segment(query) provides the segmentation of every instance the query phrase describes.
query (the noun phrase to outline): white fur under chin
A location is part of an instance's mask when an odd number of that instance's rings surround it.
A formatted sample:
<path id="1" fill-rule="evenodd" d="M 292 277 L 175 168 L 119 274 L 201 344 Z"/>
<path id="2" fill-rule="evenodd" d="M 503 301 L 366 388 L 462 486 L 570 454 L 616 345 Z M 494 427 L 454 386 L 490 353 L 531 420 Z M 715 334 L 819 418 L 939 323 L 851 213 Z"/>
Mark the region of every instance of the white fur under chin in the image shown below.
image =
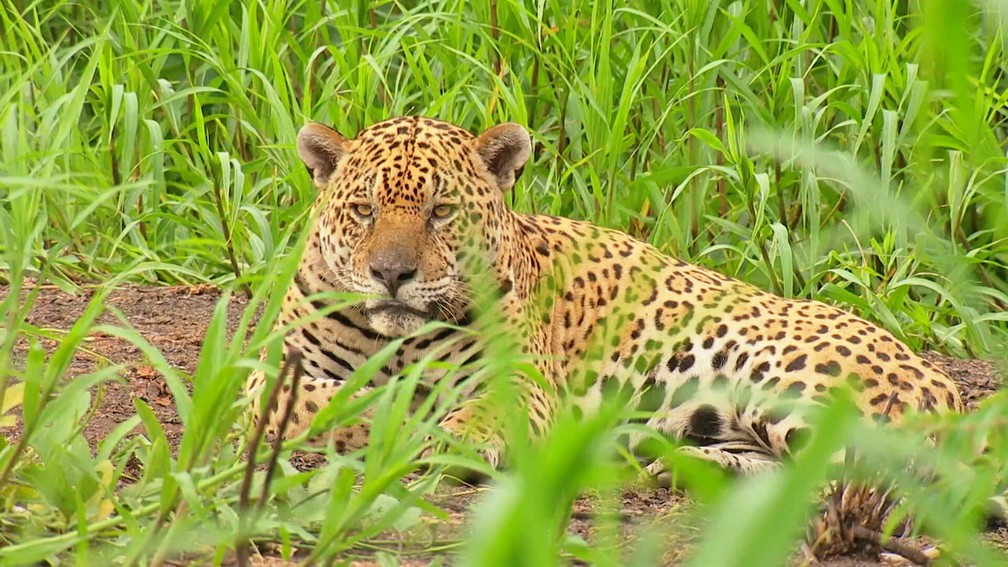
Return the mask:
<path id="1" fill-rule="evenodd" d="M 378 333 L 387 337 L 396 338 L 406 336 L 413 333 L 422 327 L 426 322 L 426 320 L 414 314 L 404 311 L 386 309 L 373 313 L 369 315 L 369 322 L 372 329 Z"/>

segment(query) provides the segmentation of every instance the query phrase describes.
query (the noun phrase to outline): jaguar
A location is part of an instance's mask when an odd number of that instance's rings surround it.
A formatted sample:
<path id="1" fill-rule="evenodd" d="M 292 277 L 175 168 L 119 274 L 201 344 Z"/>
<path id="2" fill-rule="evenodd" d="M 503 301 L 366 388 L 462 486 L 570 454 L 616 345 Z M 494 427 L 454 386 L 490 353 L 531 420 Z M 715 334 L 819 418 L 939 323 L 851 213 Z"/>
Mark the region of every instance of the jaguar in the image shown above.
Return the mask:
<path id="1" fill-rule="evenodd" d="M 514 122 L 497 125 L 478 135 L 437 119 L 409 116 L 378 122 L 349 139 L 327 126 L 309 122 L 299 131 L 295 147 L 319 192 L 303 254 L 276 325 L 286 328 L 283 353 L 301 352 L 303 376 L 295 389 L 288 384 L 268 409 L 253 395 L 252 414 L 266 420 L 267 432 L 279 433 L 282 406 L 294 401 L 284 436 L 299 435 L 367 360 L 396 340 L 399 348 L 352 396 L 360 396 L 431 355 L 462 370 L 451 375 L 436 365 L 425 374 L 421 397 L 440 381 L 464 384 L 467 364 L 483 356 L 488 312 L 543 379 L 514 379 L 533 434 L 542 435 L 563 403 L 586 415 L 617 395 L 653 430 L 683 443 L 680 451 L 746 476 L 775 467 L 799 448 L 810 427 L 810 413 L 845 387 L 865 421 L 896 423 L 912 412 L 937 413 L 962 411 L 963 403 L 952 379 L 885 330 L 840 308 L 812 300 L 783 298 L 717 272 L 676 259 L 624 233 L 568 218 L 515 212 L 506 197 L 528 161 L 533 147 L 528 131 Z M 478 441 L 490 466 L 501 465 L 505 449 L 487 388 L 463 386 L 464 397 L 446 412 L 439 425 L 452 436 Z M 361 423 L 327 433 L 339 452 L 367 444 L 368 425 Z M 359 295 L 361 302 L 343 306 L 324 299 L 327 292 Z M 246 387 L 251 395 L 263 392 L 267 373 L 252 372 Z"/>

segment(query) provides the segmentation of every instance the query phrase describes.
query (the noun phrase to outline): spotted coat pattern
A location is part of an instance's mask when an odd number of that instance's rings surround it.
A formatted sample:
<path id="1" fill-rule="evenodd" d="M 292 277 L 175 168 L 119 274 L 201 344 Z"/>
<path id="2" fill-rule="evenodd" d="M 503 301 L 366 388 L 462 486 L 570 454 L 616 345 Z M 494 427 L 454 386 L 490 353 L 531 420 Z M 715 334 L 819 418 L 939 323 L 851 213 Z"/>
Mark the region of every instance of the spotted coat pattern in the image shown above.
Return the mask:
<path id="1" fill-rule="evenodd" d="M 593 412 L 606 396 L 622 395 L 652 428 L 688 443 L 682 450 L 744 474 L 769 468 L 796 448 L 807 427 L 807 410 L 829 399 L 832 388 L 848 384 L 865 419 L 898 420 L 909 411 L 940 412 L 961 410 L 962 404 L 953 381 L 886 331 L 844 311 L 819 302 L 781 298 L 721 274 L 677 260 L 625 234 L 569 219 L 516 213 L 506 206 L 505 196 L 530 154 L 530 140 L 524 129 L 514 124 L 499 125 L 476 137 L 453 125 L 425 118 L 403 117 L 375 124 L 350 141 L 324 126 L 309 123 L 299 134 L 298 150 L 320 190 L 313 227 L 293 285 L 287 291 L 279 325 L 289 325 L 321 309 L 328 314 L 295 326 L 286 336 L 284 352 L 297 347 L 304 355 L 304 372 L 288 436 L 301 432 L 362 363 L 396 338 L 407 337 L 399 350 L 357 394 L 383 382 L 428 354 L 457 363 L 479 359 L 482 347 L 474 312 L 473 272 L 489 277 L 506 326 L 548 382 L 547 388 L 525 382 L 522 391 L 534 432 L 544 430 L 561 399 L 569 400 L 579 412 Z M 497 465 L 501 448 L 492 425 L 480 422 L 479 390 L 448 414 L 441 425 L 451 432 L 487 441 L 486 458 Z M 367 442 L 366 425 L 332 432 L 337 450 L 356 448 Z M 308 297 L 330 291 L 368 294 L 360 305 L 334 310 L 332 303 Z M 458 325 L 416 334 L 431 319 Z M 259 371 L 249 378 L 249 391 L 259 392 L 266 379 Z M 270 414 L 269 429 L 276 431 L 278 416 Z M 443 374 L 430 380 L 461 380 Z"/>

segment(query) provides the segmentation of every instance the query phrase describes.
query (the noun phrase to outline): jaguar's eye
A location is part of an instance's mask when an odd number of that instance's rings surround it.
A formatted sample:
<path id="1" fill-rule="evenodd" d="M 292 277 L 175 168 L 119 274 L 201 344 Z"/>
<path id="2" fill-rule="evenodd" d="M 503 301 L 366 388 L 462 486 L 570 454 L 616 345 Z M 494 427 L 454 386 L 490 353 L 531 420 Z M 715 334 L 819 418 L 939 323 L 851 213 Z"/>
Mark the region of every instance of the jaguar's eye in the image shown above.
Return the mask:
<path id="1" fill-rule="evenodd" d="M 351 206 L 353 211 L 357 216 L 367 218 L 371 216 L 373 212 L 373 208 L 370 204 L 362 203 L 358 203 Z"/>
<path id="2" fill-rule="evenodd" d="M 434 219 L 442 220 L 448 218 L 454 213 L 456 209 L 456 205 L 446 204 L 441 204 L 435 206 L 432 210 L 431 214 Z"/>

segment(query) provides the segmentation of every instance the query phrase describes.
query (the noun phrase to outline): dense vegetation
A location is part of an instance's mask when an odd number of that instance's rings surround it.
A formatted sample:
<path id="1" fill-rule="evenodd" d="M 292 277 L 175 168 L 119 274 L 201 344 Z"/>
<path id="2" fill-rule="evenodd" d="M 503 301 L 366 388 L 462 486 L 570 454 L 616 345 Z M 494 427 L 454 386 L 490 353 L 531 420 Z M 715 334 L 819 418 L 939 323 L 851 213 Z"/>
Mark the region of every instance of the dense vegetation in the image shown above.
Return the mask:
<path id="1" fill-rule="evenodd" d="M 247 317 L 237 338 L 225 337 L 222 310 L 211 326 L 198 372 L 184 377 L 133 331 L 101 327 L 139 344 L 172 387 L 187 433 L 173 455 L 152 413 L 137 402 L 144 438 L 119 430 L 93 455 L 78 434 L 90 401 L 87 386 L 115 378 L 115 367 L 64 384 L 61 374 L 101 309 L 101 295 L 47 361 L 24 317 L 31 304 L 18 295 L 33 279 L 73 290 L 78 285 L 209 283 L 266 299 L 269 286 L 288 277 L 315 192 L 292 147 L 297 129 L 306 119 L 329 123 L 347 135 L 393 114 L 433 115 L 476 131 L 506 120 L 529 126 L 536 154 L 510 197 L 516 209 L 583 218 L 631 232 L 670 253 L 786 295 L 833 301 L 881 324 L 914 347 L 965 355 L 1003 355 L 1008 335 L 1008 215 L 1006 3 L 951 0 L 733 2 L 639 1 L 618 8 L 603 2 L 328 2 L 192 0 L 83 2 L 6 0 L 0 8 L 0 278 L 14 290 L 0 306 L 0 368 L 9 405 L 23 405 L 23 443 L 0 447 L 0 562 L 60 557 L 85 563 L 155 561 L 182 549 L 219 556 L 236 545 L 235 530 L 311 550 L 321 560 L 355 548 L 392 525 L 408 525 L 436 476 L 400 484 L 415 467 L 430 423 L 406 416 L 401 405 L 413 375 L 369 401 L 382 417 L 382 442 L 306 474 L 282 468 L 261 513 L 238 511 L 243 463 L 231 441 L 246 439 L 234 425 L 241 404 L 229 405 L 270 330 Z M 613 540 L 590 546 L 562 536 L 569 499 L 589 488 L 608 495 L 627 475 L 604 459 L 618 415 L 605 413 L 583 424 L 561 422 L 544 445 L 518 450 L 515 465 L 477 514 L 472 545 L 460 551 L 472 564 L 549 565 L 563 553 L 614 565 Z M 840 405 L 820 417 L 829 426 L 792 469 L 758 482 L 734 484 L 706 473 L 692 475 L 690 483 L 710 518 L 697 542 L 696 565 L 777 564 L 791 551 L 814 492 L 827 473 L 821 458 L 854 438 L 875 463 L 897 469 L 914 446 L 905 436 L 859 435 L 856 423 Z M 996 442 L 988 464 L 975 464 L 970 482 L 911 492 L 908 507 L 924 518 L 940 513 L 935 529 L 951 551 L 982 563 L 991 556 L 976 545 L 977 507 L 998 483 L 1008 452 Z M 975 442 L 1008 411 L 1003 399 L 972 416 L 927 426 L 950 431 L 939 452 L 917 458 L 945 472 L 972 453 Z M 143 462 L 144 477 L 118 491 L 119 476 L 129 458 Z M 652 564 L 662 540 L 618 560 Z M 351 406 L 332 411 L 331 420 L 349 420 L 366 408 Z M 12 357 L 19 337 L 34 344 L 25 357 Z M 275 315 L 280 293 L 266 300 L 265 322 Z"/>

